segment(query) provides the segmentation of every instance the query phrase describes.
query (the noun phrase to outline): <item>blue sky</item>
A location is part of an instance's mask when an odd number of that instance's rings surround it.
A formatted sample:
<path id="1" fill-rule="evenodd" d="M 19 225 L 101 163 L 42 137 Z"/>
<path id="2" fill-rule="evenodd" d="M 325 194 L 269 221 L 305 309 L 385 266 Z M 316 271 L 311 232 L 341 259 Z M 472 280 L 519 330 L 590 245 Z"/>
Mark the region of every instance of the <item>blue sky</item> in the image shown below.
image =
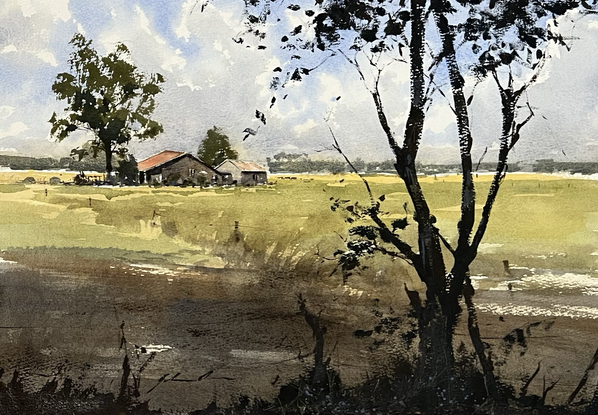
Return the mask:
<path id="1" fill-rule="evenodd" d="M 64 156 L 89 138 L 80 133 L 58 144 L 49 135 L 51 114 L 64 106 L 52 95 L 51 86 L 57 74 L 68 70 L 69 41 L 75 32 L 83 32 L 101 53 L 109 52 L 119 40 L 131 48 L 133 61 L 144 71 L 162 73 L 167 80 L 154 117 L 164 125 L 165 133 L 154 141 L 132 144 L 132 150 L 140 159 L 163 149 L 195 151 L 208 128 L 219 126 L 227 133 L 242 157 L 262 161 L 280 151 L 316 153 L 318 157 L 334 156 L 333 152 L 322 151 L 332 144 L 325 117 L 349 156 L 373 160 L 389 159 L 390 155 L 370 98 L 355 70 L 340 57 L 332 58 L 298 85 L 289 85 L 272 110 L 266 112 L 268 124 L 260 127 L 258 135 L 243 142 L 243 129 L 261 125 L 254 117 L 255 109 L 266 110 L 273 95 L 268 87 L 274 67 L 284 64 L 289 54 L 276 49 L 277 34 L 262 42 L 268 49 L 257 51 L 257 40 L 248 37 L 242 46 L 232 41 L 243 31 L 243 2 L 235 0 L 214 0 L 200 13 L 202 2 L 173 0 L 5 0 L 0 5 L 0 153 L 9 154 Z M 555 51 L 541 81 L 530 90 L 529 97 L 538 115 L 526 128 L 514 154 L 515 159 L 597 160 L 598 150 L 598 20 L 587 18 L 572 24 L 564 20 L 560 26 L 573 37 L 571 52 Z M 458 157 L 453 116 L 441 97 L 437 97 L 427 117 L 421 153 L 422 162 L 454 162 Z M 472 129 L 475 140 L 474 159 L 488 146 L 492 155 L 501 129 L 497 92 L 489 82 L 477 86 L 477 95 L 471 107 Z M 392 127 L 399 135 L 405 121 L 409 92 L 407 67 L 397 62 L 383 72 L 381 91 Z M 279 32 L 300 22 L 300 18 L 283 7 L 273 11 L 281 19 Z M 310 64 L 320 62 L 325 57 L 319 54 Z"/>

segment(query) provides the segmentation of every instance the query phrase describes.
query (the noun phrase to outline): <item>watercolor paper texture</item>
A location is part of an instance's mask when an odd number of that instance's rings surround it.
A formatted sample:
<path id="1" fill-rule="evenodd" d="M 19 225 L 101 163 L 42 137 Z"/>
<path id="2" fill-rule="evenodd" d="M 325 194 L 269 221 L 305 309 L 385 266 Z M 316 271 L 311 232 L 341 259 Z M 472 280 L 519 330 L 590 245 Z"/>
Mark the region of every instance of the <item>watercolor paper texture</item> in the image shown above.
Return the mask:
<path id="1" fill-rule="evenodd" d="M 0 339 L 0 414 L 234 413 L 412 414 L 465 413 L 598 413 L 598 270 L 598 6 L 596 1 L 358 1 L 207 0 L 163 1 L 5 0 L 0 5 Z"/>

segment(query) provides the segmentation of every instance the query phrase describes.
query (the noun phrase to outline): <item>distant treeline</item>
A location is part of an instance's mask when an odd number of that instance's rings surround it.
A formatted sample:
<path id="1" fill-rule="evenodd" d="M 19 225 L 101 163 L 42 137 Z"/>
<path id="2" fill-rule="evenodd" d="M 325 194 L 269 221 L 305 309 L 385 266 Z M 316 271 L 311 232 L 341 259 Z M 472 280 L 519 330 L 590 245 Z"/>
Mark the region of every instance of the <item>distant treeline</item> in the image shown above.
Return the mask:
<path id="1" fill-rule="evenodd" d="M 63 157 L 59 159 L 48 157 L 37 158 L 33 157 L 5 155 L 0 155 L 0 166 L 7 167 L 13 170 L 58 170 L 63 169 L 73 171 L 90 171 L 105 172 L 105 165 L 101 158 L 93 159 L 84 159 L 80 161 L 76 158 L 68 157 Z"/>
<path id="2" fill-rule="evenodd" d="M 324 172 L 335 173 L 350 172 L 354 170 L 344 161 L 331 159 L 321 159 L 315 160 L 305 153 L 286 153 L 282 152 L 275 155 L 271 158 L 267 158 L 268 167 L 271 173 L 279 173 L 283 172 L 294 173 L 315 173 Z M 380 162 L 366 162 L 359 158 L 352 161 L 353 166 L 360 172 L 390 172 L 394 171 L 394 165 L 391 160 Z"/>
<path id="3" fill-rule="evenodd" d="M 548 173 L 565 171 L 573 174 L 578 173 L 587 175 L 598 173 L 598 162 L 556 162 L 551 159 L 545 159 L 541 160 L 537 160 L 533 167 L 533 172 L 548 172 Z"/>
<path id="4" fill-rule="evenodd" d="M 314 160 L 306 153 L 286 153 L 282 152 L 267 158 L 268 167 L 271 173 L 311 173 L 328 172 L 333 173 L 352 172 L 353 170 L 346 162 L 332 159 Z M 557 162 L 550 160 L 538 160 L 534 163 L 525 163 L 521 162 L 509 163 L 508 172 L 526 171 L 543 172 L 563 172 L 587 174 L 598 173 L 598 163 L 590 162 Z M 395 173 L 393 159 L 379 162 L 366 162 L 359 157 L 351 162 L 356 170 L 363 173 Z M 461 164 L 425 164 L 417 163 L 418 172 L 429 175 L 436 174 L 456 173 L 461 171 Z M 474 170 L 481 172 L 494 171 L 497 163 L 489 162 L 483 162 L 478 165 L 474 165 Z"/>
<path id="5" fill-rule="evenodd" d="M 418 171 L 422 173 L 429 174 L 443 174 L 448 173 L 461 172 L 461 164 L 447 164 L 443 165 L 437 164 L 424 165 L 420 164 L 418 167 Z M 478 164 L 474 164 L 473 169 L 477 172 L 483 172 L 494 171 L 496 168 L 496 163 L 488 162 L 483 162 Z M 508 163 L 508 172 L 514 172 L 521 171 L 524 166 L 519 163 Z"/>

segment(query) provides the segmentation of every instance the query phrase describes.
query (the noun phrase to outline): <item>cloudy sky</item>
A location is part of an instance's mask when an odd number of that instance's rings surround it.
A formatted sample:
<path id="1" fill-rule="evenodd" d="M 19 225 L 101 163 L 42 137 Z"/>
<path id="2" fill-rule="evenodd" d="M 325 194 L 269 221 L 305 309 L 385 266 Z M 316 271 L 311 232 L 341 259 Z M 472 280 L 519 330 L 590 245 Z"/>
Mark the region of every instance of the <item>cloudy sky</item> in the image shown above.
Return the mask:
<path id="1" fill-rule="evenodd" d="M 132 152 L 141 159 L 163 149 L 194 152 L 207 129 L 217 125 L 226 132 L 242 157 L 261 161 L 279 151 L 316 153 L 320 157 L 333 156 L 326 117 L 347 155 L 368 160 L 381 160 L 391 158 L 371 100 L 354 69 L 346 64 L 342 57 L 330 58 L 299 85 L 289 85 L 283 93 L 289 96 L 267 111 L 273 93 L 269 88 L 273 68 L 283 64 L 286 58 L 276 47 L 276 35 L 259 44 L 268 46 L 265 50 L 257 50 L 257 40 L 247 37 L 242 45 L 233 42 L 243 31 L 243 2 L 239 0 L 217 0 L 204 7 L 196 0 L 3 0 L 0 4 L 0 154 L 64 156 L 87 139 L 80 133 L 58 144 L 50 138 L 48 121 L 54 111 L 60 112 L 64 105 L 55 99 L 50 87 L 57 74 L 68 70 L 69 41 L 77 31 L 90 38 L 100 54 L 110 52 L 119 41 L 131 48 L 133 61 L 142 71 L 163 73 L 166 80 L 154 118 L 162 123 L 165 131 L 156 141 L 132 144 Z M 543 159 L 596 161 L 598 154 L 598 19 L 584 18 L 573 23 L 564 21 L 560 27 L 571 38 L 571 51 L 554 51 L 540 82 L 530 90 L 529 97 L 537 115 L 526 127 L 513 158 L 524 160 Z M 442 97 L 437 97 L 427 117 L 421 157 L 424 162 L 454 162 L 458 157 L 453 116 Z M 472 128 L 475 140 L 474 157 L 481 155 L 485 147 L 496 148 L 500 127 L 498 98 L 493 84 L 483 83 L 476 88 L 477 95 L 471 107 Z M 407 67 L 398 63 L 385 71 L 380 85 L 392 127 L 399 133 L 404 125 L 408 101 Z M 282 6 L 272 12 L 281 19 L 282 28 L 296 26 L 301 17 Z M 257 128 L 261 123 L 254 116 L 256 108 L 266 111 L 267 125 L 261 125 L 257 135 L 242 142 L 245 127 Z"/>

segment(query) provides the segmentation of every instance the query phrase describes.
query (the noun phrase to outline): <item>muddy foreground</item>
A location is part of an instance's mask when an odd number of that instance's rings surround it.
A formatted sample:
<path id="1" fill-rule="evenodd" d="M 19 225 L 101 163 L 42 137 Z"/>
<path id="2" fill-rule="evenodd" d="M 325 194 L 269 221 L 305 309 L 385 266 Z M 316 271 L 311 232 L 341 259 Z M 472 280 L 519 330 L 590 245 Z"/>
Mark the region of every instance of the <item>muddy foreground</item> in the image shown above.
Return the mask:
<path id="1" fill-rule="evenodd" d="M 134 372 L 140 370 L 142 399 L 149 399 L 151 408 L 174 412 L 183 412 L 204 407 L 212 400 L 224 406 L 241 395 L 271 399 L 280 386 L 303 372 L 309 363 L 313 343 L 311 331 L 297 311 L 297 294 L 302 292 L 313 312 L 321 312 L 323 323 L 328 327 L 327 348 L 333 366 L 339 373 L 344 384 L 350 386 L 364 380 L 374 367 L 380 367 L 388 356 L 390 348 L 372 346 L 377 336 L 354 336 L 356 330 L 369 331 L 377 322 L 374 311 L 400 316 L 408 312 L 405 295 L 395 286 L 384 293 L 352 290 L 339 284 L 321 284 L 274 275 L 259 278 L 251 271 L 223 269 L 181 269 L 110 262 L 88 264 L 86 273 L 75 270 L 50 270 L 30 260 L 28 265 L 6 262 L 0 263 L 0 348 L 0 367 L 6 370 L 1 380 L 6 383 L 16 369 L 24 376 L 26 387 L 36 389 L 55 377 L 60 380 L 68 376 L 82 386 L 96 385 L 99 391 L 117 391 L 124 354 L 130 353 Z M 555 300 L 539 292 L 480 291 L 475 295 L 480 308 L 480 328 L 486 341 L 492 344 L 498 373 L 517 389 L 521 387 L 523 377 L 531 375 L 540 361 L 540 372 L 529 388 L 529 393 L 542 394 L 543 383 L 559 381 L 548 397 L 548 403 L 563 403 L 578 383 L 595 350 L 598 327 L 596 318 L 551 316 L 510 315 L 508 305 L 555 304 Z M 558 300 L 592 308 L 595 298 L 574 294 Z M 516 328 L 523 328 L 526 342 L 505 343 L 502 338 Z M 465 326 L 458 328 L 456 340 L 470 346 Z M 119 347 L 123 321 L 127 352 Z M 593 372 L 587 385 L 596 385 L 596 376 Z M 579 397 L 587 396 L 593 390 L 586 387 Z"/>

